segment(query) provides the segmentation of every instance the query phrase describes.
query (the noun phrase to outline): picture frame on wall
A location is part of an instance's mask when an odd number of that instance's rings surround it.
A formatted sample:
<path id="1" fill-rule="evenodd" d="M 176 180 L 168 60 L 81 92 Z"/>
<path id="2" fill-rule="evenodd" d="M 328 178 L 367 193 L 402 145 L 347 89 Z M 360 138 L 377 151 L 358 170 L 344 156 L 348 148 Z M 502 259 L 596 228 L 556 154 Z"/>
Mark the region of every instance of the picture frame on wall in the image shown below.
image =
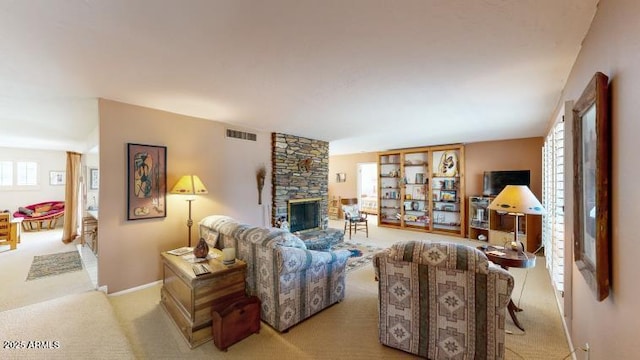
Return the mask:
<path id="1" fill-rule="evenodd" d="M 166 169 L 167 147 L 161 146 L 127 143 L 127 182 L 128 186 L 127 195 L 127 220 L 137 220 L 159 218 L 166 217 Z"/>
<path id="2" fill-rule="evenodd" d="M 90 168 L 89 171 L 89 189 L 92 190 L 98 190 L 99 188 L 99 170 L 96 168 Z"/>
<path id="3" fill-rule="evenodd" d="M 608 90 L 608 77 L 598 71 L 592 78 L 573 108 L 573 164 L 574 178 L 573 189 L 574 211 L 574 257 L 577 267 L 594 293 L 598 301 L 604 300 L 609 295 L 610 276 L 609 272 L 610 264 L 609 252 L 610 242 L 610 151 L 610 128 Z"/>
<path id="4" fill-rule="evenodd" d="M 54 186 L 61 185 L 65 185 L 66 183 L 66 172 L 64 171 L 50 171 L 50 173 L 49 184 Z"/>

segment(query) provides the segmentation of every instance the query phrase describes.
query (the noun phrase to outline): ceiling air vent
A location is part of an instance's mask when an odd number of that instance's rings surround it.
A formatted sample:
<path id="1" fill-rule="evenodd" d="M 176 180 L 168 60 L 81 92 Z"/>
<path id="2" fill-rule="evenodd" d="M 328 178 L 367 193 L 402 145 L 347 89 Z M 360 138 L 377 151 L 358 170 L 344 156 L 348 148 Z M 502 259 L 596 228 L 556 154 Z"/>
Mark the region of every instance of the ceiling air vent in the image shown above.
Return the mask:
<path id="1" fill-rule="evenodd" d="M 226 136 L 230 138 L 235 138 L 245 140 L 256 141 L 257 139 L 257 135 L 255 134 L 242 131 L 234 130 L 230 129 L 226 129 Z"/>

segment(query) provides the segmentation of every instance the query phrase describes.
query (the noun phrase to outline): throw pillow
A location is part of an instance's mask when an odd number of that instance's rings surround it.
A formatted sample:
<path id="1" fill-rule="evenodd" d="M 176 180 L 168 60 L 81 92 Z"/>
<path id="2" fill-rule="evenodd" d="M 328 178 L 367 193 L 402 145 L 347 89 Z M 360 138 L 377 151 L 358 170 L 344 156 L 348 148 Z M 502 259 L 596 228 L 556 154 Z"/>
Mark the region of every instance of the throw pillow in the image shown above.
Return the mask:
<path id="1" fill-rule="evenodd" d="M 361 216 L 360 215 L 359 209 L 357 205 L 350 205 L 348 206 L 343 206 L 343 211 L 347 216 L 348 218 L 353 219 L 357 219 Z"/>
<path id="2" fill-rule="evenodd" d="M 51 208 L 51 204 L 45 204 L 47 205 L 42 205 L 35 208 L 35 212 L 40 213 L 44 213 L 48 212 Z"/>
<path id="3" fill-rule="evenodd" d="M 19 212 L 24 214 L 28 216 L 31 216 L 34 212 L 33 210 L 23 207 L 19 207 Z"/>

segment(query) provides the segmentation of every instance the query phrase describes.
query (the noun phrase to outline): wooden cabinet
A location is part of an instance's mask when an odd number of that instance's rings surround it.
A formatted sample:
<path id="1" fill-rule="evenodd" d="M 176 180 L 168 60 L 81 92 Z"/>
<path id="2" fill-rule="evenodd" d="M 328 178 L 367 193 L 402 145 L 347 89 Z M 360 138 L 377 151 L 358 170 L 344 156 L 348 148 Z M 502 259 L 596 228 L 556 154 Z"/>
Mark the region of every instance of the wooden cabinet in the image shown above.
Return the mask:
<path id="1" fill-rule="evenodd" d="M 489 210 L 489 243 L 497 245 L 503 245 L 514 240 L 515 216 L 502 212 L 494 210 Z M 535 252 L 540 244 L 537 234 L 533 230 L 539 223 L 541 217 L 538 215 L 524 215 L 518 217 L 518 240 L 523 243 L 527 252 Z"/>
<path id="2" fill-rule="evenodd" d="M 228 266 L 222 264 L 222 258 L 219 250 L 213 248 L 212 252 L 221 256 L 208 260 L 211 273 L 199 276 L 195 276 L 190 263 L 177 256 L 171 255 L 165 252 L 161 253 L 163 268 L 163 286 L 161 292 L 161 305 L 169 315 L 191 348 L 198 346 L 212 339 L 212 309 L 223 307 L 245 297 L 245 281 L 246 263 L 240 260 L 236 260 L 235 264 Z"/>
<path id="3" fill-rule="evenodd" d="M 341 217 L 339 217 L 340 213 L 340 198 L 336 198 L 335 196 L 329 201 L 328 212 L 328 217 L 332 220 L 337 220 Z"/>
<path id="4" fill-rule="evenodd" d="M 383 152 L 378 154 L 379 162 L 379 226 L 383 226 L 434 232 L 464 237 L 464 220 L 466 216 L 464 212 L 464 182 L 463 169 L 464 146 L 460 145 L 450 145 L 447 146 L 424 147 Z"/>

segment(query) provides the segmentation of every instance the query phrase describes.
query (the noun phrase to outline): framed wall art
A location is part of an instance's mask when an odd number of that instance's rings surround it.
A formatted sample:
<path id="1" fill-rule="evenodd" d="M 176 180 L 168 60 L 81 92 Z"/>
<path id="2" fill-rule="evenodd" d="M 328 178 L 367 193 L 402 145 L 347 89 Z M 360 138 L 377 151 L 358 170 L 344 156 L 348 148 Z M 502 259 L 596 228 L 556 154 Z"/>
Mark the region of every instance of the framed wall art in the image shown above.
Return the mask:
<path id="1" fill-rule="evenodd" d="M 604 300 L 609 295 L 610 199 L 610 132 L 608 90 L 608 77 L 598 71 L 593 77 L 574 106 L 573 111 L 573 158 L 574 181 L 573 185 L 574 215 L 574 256 L 577 267 L 595 294 L 598 301 Z"/>
<path id="2" fill-rule="evenodd" d="M 166 146 L 161 146 L 147 145 L 128 143 L 127 150 L 128 165 L 127 178 L 128 189 L 127 214 L 127 220 L 137 220 L 166 217 Z"/>
<path id="3" fill-rule="evenodd" d="M 52 185 L 65 185 L 66 183 L 66 172 L 64 171 L 50 171 L 50 175 L 49 184 Z"/>
<path id="4" fill-rule="evenodd" d="M 89 189 L 92 190 L 98 190 L 99 186 L 99 170 L 96 168 L 90 168 L 89 171 Z"/>

